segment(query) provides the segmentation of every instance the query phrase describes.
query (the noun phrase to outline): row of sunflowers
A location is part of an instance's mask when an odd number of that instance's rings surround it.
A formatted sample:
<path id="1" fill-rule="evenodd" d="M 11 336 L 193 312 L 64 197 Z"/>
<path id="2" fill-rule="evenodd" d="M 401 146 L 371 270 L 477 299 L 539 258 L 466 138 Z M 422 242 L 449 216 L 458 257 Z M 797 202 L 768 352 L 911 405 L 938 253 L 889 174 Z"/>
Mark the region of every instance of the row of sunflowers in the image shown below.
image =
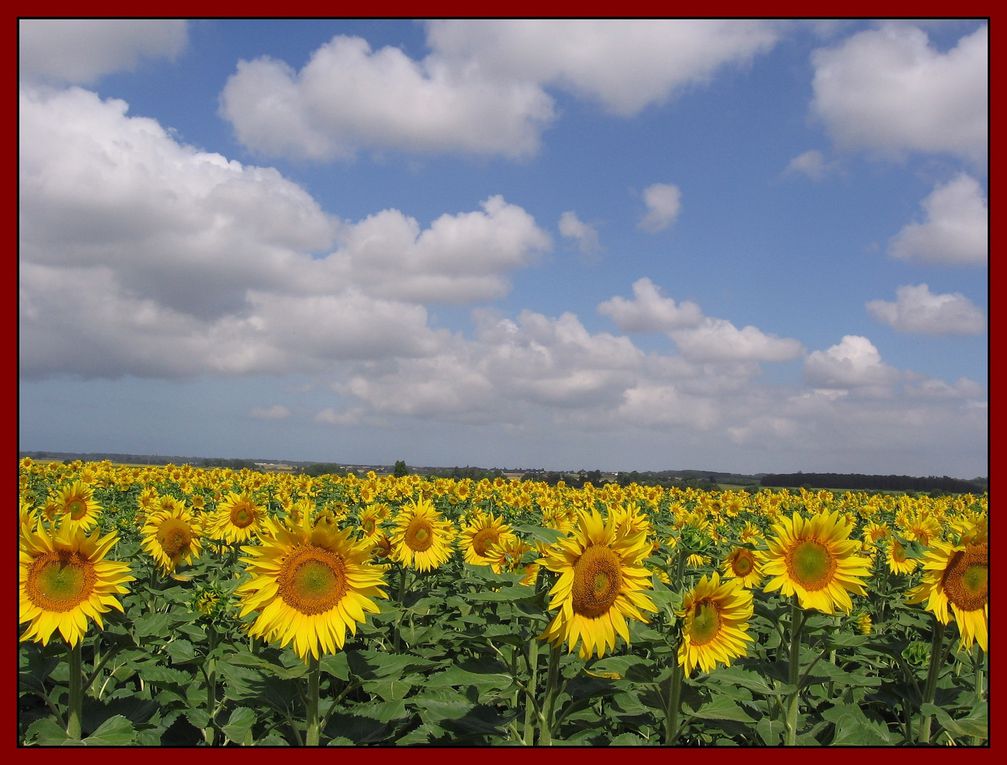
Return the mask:
<path id="1" fill-rule="evenodd" d="M 770 745 L 980 743 L 986 740 L 988 637 L 988 498 L 970 495 L 939 497 L 823 491 L 709 491 L 613 484 L 578 488 L 502 479 L 478 481 L 346 474 L 317 477 L 183 466 L 133 467 L 99 463 L 42 463 L 20 462 L 20 733 L 23 743 L 260 744 L 745 744 Z"/>

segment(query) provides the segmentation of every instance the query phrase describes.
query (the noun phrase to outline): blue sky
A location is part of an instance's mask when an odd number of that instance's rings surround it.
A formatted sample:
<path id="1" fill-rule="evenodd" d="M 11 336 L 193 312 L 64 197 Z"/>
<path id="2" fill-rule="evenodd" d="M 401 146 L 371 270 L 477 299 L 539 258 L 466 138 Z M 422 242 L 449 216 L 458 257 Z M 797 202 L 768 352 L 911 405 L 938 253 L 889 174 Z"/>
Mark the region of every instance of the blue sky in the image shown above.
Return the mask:
<path id="1" fill-rule="evenodd" d="M 987 474 L 988 41 L 985 21 L 747 21 L 21 20 L 19 186 L 20 448 L 452 466 L 870 472 L 974 476 Z"/>

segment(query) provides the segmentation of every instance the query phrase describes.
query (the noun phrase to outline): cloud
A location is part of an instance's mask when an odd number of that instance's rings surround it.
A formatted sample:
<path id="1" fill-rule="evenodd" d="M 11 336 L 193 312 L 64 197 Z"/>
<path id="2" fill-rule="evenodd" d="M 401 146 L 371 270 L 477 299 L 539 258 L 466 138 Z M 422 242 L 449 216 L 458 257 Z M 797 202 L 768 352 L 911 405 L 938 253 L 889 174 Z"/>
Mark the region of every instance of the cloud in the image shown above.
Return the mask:
<path id="1" fill-rule="evenodd" d="M 305 66 L 297 72 L 286 63 L 269 57 L 240 61 L 220 95 L 221 112 L 245 147 L 265 155 L 330 160 L 352 157 L 360 150 L 395 150 L 420 153 L 454 152 L 522 158 L 537 153 L 543 132 L 558 116 L 554 101 L 546 89 L 558 88 L 600 103 L 608 111 L 628 118 L 651 104 L 665 102 L 686 87 L 705 82 L 726 66 L 744 64 L 773 47 L 779 34 L 771 23 L 710 20 L 452 20 L 430 22 L 427 27 L 428 56 L 416 61 L 396 47 L 374 49 L 360 37 L 336 36 L 315 51 Z"/>
<path id="2" fill-rule="evenodd" d="M 166 58 L 173 61 L 187 45 L 187 22 L 179 20 L 101 19 L 21 19 L 18 24 L 19 38 L 19 76 L 26 80 L 84 84 L 91 84 L 107 74 L 135 69 L 142 59 Z"/>
<path id="3" fill-rule="evenodd" d="M 678 187 L 671 184 L 658 183 L 647 187 L 642 194 L 647 208 L 647 213 L 641 220 L 639 224 L 640 228 L 650 233 L 656 233 L 668 227 L 676 220 L 681 208 L 681 193 Z"/>
<path id="4" fill-rule="evenodd" d="M 573 240 L 580 252 L 584 254 L 597 253 L 601 248 L 597 232 L 595 228 L 579 219 L 575 212 L 567 211 L 561 214 L 558 225 L 560 233 L 563 237 Z"/>
<path id="5" fill-rule="evenodd" d="M 853 35 L 834 47 L 818 49 L 811 55 L 814 68 L 812 112 L 819 118 L 838 145 L 848 149 L 863 149 L 895 154 L 911 151 L 952 154 L 978 163 L 984 162 L 988 149 L 988 32 L 986 24 L 958 41 L 955 47 L 943 54 L 932 46 L 925 31 L 903 21 Z"/>
<path id="6" fill-rule="evenodd" d="M 101 377 L 128 375 L 174 378 L 205 374 L 315 372 L 339 362 L 435 355 L 448 336 L 431 328 L 426 303 L 465 303 L 506 295 L 509 275 L 552 244 L 528 212 L 496 195 L 483 201 L 479 210 L 441 215 L 426 227 L 398 210 L 385 210 L 357 222 L 341 221 L 325 213 L 307 192 L 272 169 L 246 165 L 181 144 L 154 120 L 129 116 L 127 104 L 75 88 L 60 92 L 21 88 L 19 130 L 33 139 L 20 146 L 19 282 L 21 329 L 21 375 L 34 378 L 62 374 Z"/>
<path id="7" fill-rule="evenodd" d="M 290 416 L 291 412 L 286 406 L 277 404 L 267 407 L 255 407 L 249 412 L 250 416 L 257 419 L 270 420 L 279 420 L 284 419 Z"/>
<path id="8" fill-rule="evenodd" d="M 809 150 L 793 158 L 788 164 L 785 173 L 803 175 L 812 180 L 817 181 L 823 180 L 835 167 L 834 163 L 827 162 L 822 152 L 818 150 Z"/>
<path id="9" fill-rule="evenodd" d="M 964 172 L 946 184 L 938 186 L 921 203 L 927 218 L 923 223 L 909 223 L 893 238 L 889 246 L 889 254 L 900 259 L 951 265 L 985 265 L 988 257 L 988 214 L 987 205 L 978 182 Z"/>
<path id="10" fill-rule="evenodd" d="M 348 279 L 378 296 L 415 302 L 462 303 L 494 299 L 506 295 L 509 289 L 508 272 L 528 264 L 536 254 L 552 247 L 549 235 L 537 226 L 533 217 L 520 207 L 508 203 L 500 196 L 493 196 L 481 203 L 482 211 L 442 215 L 423 231 L 416 220 L 396 210 L 385 210 L 341 230 L 339 250 L 331 255 L 325 266 L 337 280 Z"/>
<path id="11" fill-rule="evenodd" d="M 552 100 L 534 83 L 486 78 L 477 67 L 455 68 L 433 61 L 415 62 L 398 48 L 386 47 L 373 52 L 365 39 L 338 35 L 314 52 L 306 66 L 297 73 L 283 62 L 267 57 L 239 62 L 236 73 L 229 78 L 220 96 L 221 114 L 232 124 L 238 140 L 254 151 L 269 155 L 328 160 L 353 156 L 359 149 L 394 149 L 415 152 L 459 152 L 520 157 L 532 154 L 538 149 L 540 132 L 554 117 Z"/>
<path id="12" fill-rule="evenodd" d="M 773 48 L 780 35 L 774 24 L 756 21 L 708 20 L 647 20 L 502 20 L 484 21 L 462 20 L 434 21 L 428 25 L 428 41 L 438 58 L 457 67 L 475 67 L 495 78 L 534 82 L 566 90 L 601 104 L 608 111 L 624 117 L 635 115 L 648 106 L 666 102 L 690 86 L 707 83 L 715 73 L 728 66 L 748 64 L 755 56 Z"/>
<path id="13" fill-rule="evenodd" d="M 623 332 L 664 332 L 675 342 L 684 358 L 691 362 L 714 364 L 787 361 L 800 356 L 804 349 L 798 340 L 767 334 L 752 325 L 739 329 L 729 320 L 705 316 L 697 304 L 690 301 L 679 303 L 661 294 L 660 288 L 645 276 L 633 284 L 634 297 L 630 301 L 618 295 L 598 305 L 599 313 L 609 316 Z"/>
<path id="14" fill-rule="evenodd" d="M 879 352 L 867 337 L 848 335 L 825 351 L 815 351 L 809 354 L 805 362 L 805 378 L 810 385 L 819 388 L 836 390 L 869 389 L 881 392 L 900 378 L 899 371 L 883 363 Z"/>
<path id="15" fill-rule="evenodd" d="M 786 361 L 799 357 L 803 351 L 801 343 L 795 339 L 779 337 L 765 333 L 751 325 L 739 329 L 732 323 L 724 319 L 705 317 L 698 326 L 674 330 L 670 333 L 684 357 L 696 361 Z"/>
<path id="16" fill-rule="evenodd" d="M 902 332 L 932 335 L 962 334 L 967 335 L 984 333 L 986 324 L 983 312 L 961 293 L 937 294 L 931 293 L 927 284 L 901 286 L 896 289 L 896 302 L 873 300 L 866 304 L 868 312 L 872 317 Z"/>
<path id="17" fill-rule="evenodd" d="M 609 316 L 623 332 L 666 332 L 683 327 L 697 326 L 702 319 L 702 312 L 698 305 L 690 301 L 678 303 L 673 299 L 662 296 L 659 287 L 648 278 L 643 277 L 632 284 L 634 296 L 631 301 L 617 295 L 597 306 L 599 313 Z"/>

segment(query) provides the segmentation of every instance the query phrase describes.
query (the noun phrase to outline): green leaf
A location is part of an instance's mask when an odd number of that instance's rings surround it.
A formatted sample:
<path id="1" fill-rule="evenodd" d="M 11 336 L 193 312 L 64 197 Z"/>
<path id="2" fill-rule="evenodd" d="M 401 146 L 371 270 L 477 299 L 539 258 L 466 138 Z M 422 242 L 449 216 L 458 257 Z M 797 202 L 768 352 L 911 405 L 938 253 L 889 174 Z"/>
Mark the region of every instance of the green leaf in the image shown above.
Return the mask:
<path id="1" fill-rule="evenodd" d="M 933 704 L 923 704 L 920 712 L 925 715 L 931 715 L 936 718 L 943 728 L 955 738 L 975 737 L 984 739 L 988 738 L 988 706 L 983 704 L 974 709 L 968 716 L 959 720 L 955 720 L 943 709 Z"/>
<path id="2" fill-rule="evenodd" d="M 350 676 L 350 670 L 347 658 L 343 651 L 333 655 L 324 655 L 320 661 L 320 669 L 325 672 L 343 681 L 348 681 Z"/>
<path id="3" fill-rule="evenodd" d="M 759 673 L 735 665 L 718 669 L 710 675 L 708 683 L 711 687 L 720 685 L 729 686 L 739 686 L 750 690 L 762 695 L 778 695 L 779 691 L 775 688 Z"/>
<path id="4" fill-rule="evenodd" d="M 132 723 L 126 718 L 121 715 L 116 715 L 107 719 L 90 735 L 83 739 L 82 743 L 87 746 L 123 746 L 132 743 L 135 738 L 135 730 Z"/>
<path id="5" fill-rule="evenodd" d="M 158 683 L 168 683 L 178 685 L 187 685 L 192 682 L 192 677 L 189 673 L 179 670 L 161 666 L 156 664 L 145 666 L 140 668 L 138 674 L 143 678 L 145 682 Z"/>
<path id="6" fill-rule="evenodd" d="M 784 729 L 783 723 L 767 715 L 756 722 L 755 729 L 758 735 L 767 746 L 779 746 L 782 741 L 782 736 Z"/>
<path id="7" fill-rule="evenodd" d="M 163 613 L 144 614 L 133 621 L 134 634 L 137 638 L 141 638 L 158 635 L 164 635 L 168 633 L 168 627 L 172 624 L 173 620 L 169 614 Z"/>
<path id="8" fill-rule="evenodd" d="M 165 647 L 165 649 L 173 664 L 184 664 L 195 660 L 195 653 L 193 645 L 189 640 L 183 639 L 177 639 L 168 643 Z"/>
<path id="9" fill-rule="evenodd" d="M 237 707 L 232 712 L 227 723 L 222 726 L 222 731 L 231 741 L 242 746 L 248 746 L 253 744 L 252 728 L 256 721 L 256 713 L 248 707 Z"/>
<path id="10" fill-rule="evenodd" d="M 746 713 L 735 701 L 718 695 L 712 700 L 704 704 L 698 709 L 692 712 L 692 716 L 700 719 L 717 720 L 729 720 L 741 722 L 754 722 L 753 718 Z"/>
<path id="11" fill-rule="evenodd" d="M 867 746 L 898 744 L 898 738 L 889 730 L 887 726 L 867 718 L 861 706 L 854 704 L 837 704 L 821 713 L 823 719 L 834 724 L 836 733 L 831 741 L 831 745 Z"/>
<path id="12" fill-rule="evenodd" d="M 564 533 L 554 529 L 535 525 L 515 525 L 511 528 L 523 538 L 530 536 L 538 541 L 544 542 L 548 544 L 552 544 L 565 536 Z"/>
<path id="13" fill-rule="evenodd" d="M 42 718 L 35 721 L 28 726 L 25 735 L 25 742 L 31 744 L 35 744 L 43 746 L 49 746 L 60 745 L 67 740 L 67 735 L 65 730 L 51 718 Z"/>

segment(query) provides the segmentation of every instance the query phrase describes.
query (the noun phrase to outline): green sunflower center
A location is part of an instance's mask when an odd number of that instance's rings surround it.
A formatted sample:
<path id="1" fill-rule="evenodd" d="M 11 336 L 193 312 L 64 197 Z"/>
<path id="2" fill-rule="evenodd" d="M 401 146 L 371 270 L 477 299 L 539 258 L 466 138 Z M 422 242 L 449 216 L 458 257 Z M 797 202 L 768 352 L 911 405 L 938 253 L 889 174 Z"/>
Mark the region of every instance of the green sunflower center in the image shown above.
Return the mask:
<path id="1" fill-rule="evenodd" d="M 587 548 L 574 565 L 574 580 L 572 588 L 572 606 L 574 612 L 589 618 L 596 618 L 608 612 L 618 596 L 622 582 L 622 574 L 620 558 L 613 550 L 603 545 L 594 545 Z"/>
<path id="2" fill-rule="evenodd" d="M 824 588 L 832 581 L 833 575 L 837 567 L 837 562 L 834 556 L 824 544 L 813 540 L 806 540 L 798 543 L 787 553 L 786 564 L 788 572 L 794 581 L 808 591 L 816 591 Z"/>
<path id="3" fill-rule="evenodd" d="M 29 569 L 25 585 L 26 594 L 37 607 L 50 612 L 68 612 L 90 597 L 97 579 L 94 563 L 78 552 L 52 551 L 36 558 Z"/>
<path id="4" fill-rule="evenodd" d="M 432 524 L 427 518 L 420 516 L 415 518 L 409 523 L 404 536 L 405 543 L 409 548 L 415 552 L 423 552 L 429 549 L 434 543 L 434 537 Z"/>
<path id="5" fill-rule="evenodd" d="M 718 607 L 711 601 L 705 600 L 699 602 L 694 608 L 691 623 L 689 627 L 689 637 L 693 646 L 700 646 L 705 645 L 715 639 L 720 631 L 721 620 Z"/>
<path id="6" fill-rule="evenodd" d="M 497 542 L 499 538 L 499 533 L 494 527 L 480 529 L 473 537 L 472 542 L 472 549 L 479 557 L 484 557 L 491 546 Z"/>
<path id="7" fill-rule="evenodd" d="M 185 520 L 170 518 L 161 523 L 156 535 L 157 540 L 166 556 L 173 559 L 178 557 L 188 551 L 192 542 L 193 536 L 191 528 Z"/>
<path id="8" fill-rule="evenodd" d="M 348 589 L 345 561 L 340 555 L 320 547 L 306 545 L 296 549 L 285 559 L 277 576 L 278 593 L 287 605 L 305 615 L 324 613 L 341 601 Z"/>
<path id="9" fill-rule="evenodd" d="M 962 611 L 974 611 L 983 608 L 987 602 L 988 578 L 988 544 L 968 545 L 964 551 L 956 551 L 952 556 L 942 576 L 941 586 L 950 601 Z"/>
<path id="10" fill-rule="evenodd" d="M 72 520 L 81 520 L 86 515 L 87 509 L 86 503 L 80 499 L 73 499 L 69 504 L 67 509 Z"/>

